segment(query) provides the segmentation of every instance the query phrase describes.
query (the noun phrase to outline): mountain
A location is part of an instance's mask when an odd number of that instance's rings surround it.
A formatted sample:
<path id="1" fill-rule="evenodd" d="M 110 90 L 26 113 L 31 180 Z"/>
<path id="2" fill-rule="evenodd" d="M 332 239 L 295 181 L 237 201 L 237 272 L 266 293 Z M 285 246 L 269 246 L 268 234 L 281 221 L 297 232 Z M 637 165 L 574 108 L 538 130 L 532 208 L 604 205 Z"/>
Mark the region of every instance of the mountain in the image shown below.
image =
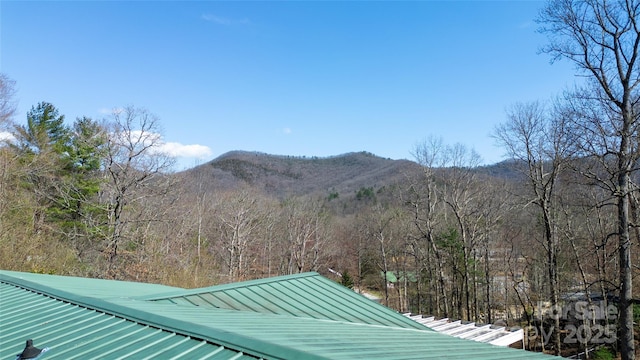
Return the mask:
<path id="1" fill-rule="evenodd" d="M 508 181 L 517 182 L 527 181 L 526 174 L 527 165 L 523 160 L 509 159 L 496 163 L 496 164 L 481 166 L 476 169 L 478 173 L 486 175 L 491 177 Z"/>
<path id="2" fill-rule="evenodd" d="M 421 172 L 421 166 L 415 162 L 407 160 L 394 160 L 377 156 L 368 152 L 356 152 L 327 157 L 301 157 L 242 151 L 230 151 L 209 162 L 178 173 L 184 183 L 200 187 L 200 190 L 218 191 L 248 187 L 268 195 L 283 199 L 290 196 L 312 195 L 323 197 L 339 197 L 344 200 L 363 192 L 380 196 L 392 196 L 389 190 L 413 177 Z M 523 181 L 523 174 L 516 169 L 518 165 L 515 160 L 508 160 L 495 164 L 475 168 L 479 175 L 503 181 Z"/>
<path id="3" fill-rule="evenodd" d="M 297 195 L 317 194 L 322 196 L 354 194 L 361 189 L 366 188 L 378 189 L 396 184 L 421 169 L 417 163 L 407 160 L 395 160 L 379 157 L 367 152 L 350 153 L 328 157 L 301 157 L 274 155 L 256 152 L 231 151 L 207 163 L 182 172 L 183 176 L 206 183 L 208 188 L 221 189 L 229 189 L 248 186 L 280 198 Z"/>

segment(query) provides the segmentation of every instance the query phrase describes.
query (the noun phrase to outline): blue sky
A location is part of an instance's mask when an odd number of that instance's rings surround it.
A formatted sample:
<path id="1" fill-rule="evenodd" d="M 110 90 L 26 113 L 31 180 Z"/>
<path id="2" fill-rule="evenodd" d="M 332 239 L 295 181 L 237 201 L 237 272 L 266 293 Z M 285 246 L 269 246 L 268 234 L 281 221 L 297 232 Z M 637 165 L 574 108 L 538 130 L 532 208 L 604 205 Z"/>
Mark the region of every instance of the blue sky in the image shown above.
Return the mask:
<path id="1" fill-rule="evenodd" d="M 24 123 L 27 111 L 40 101 L 52 102 L 71 123 L 79 115 L 102 119 L 110 109 L 131 105 L 145 108 L 160 117 L 164 140 L 179 149 L 192 150 L 180 158 L 179 166 L 186 167 L 205 162 L 231 150 L 259 151 L 272 154 L 323 157 L 364 150 L 391 159 L 411 159 L 415 145 L 430 136 L 442 137 L 446 144 L 462 143 L 476 150 L 488 164 L 503 160 L 503 152 L 490 136 L 496 124 L 505 121 L 505 109 L 514 103 L 549 99 L 575 83 L 574 67 L 567 62 L 550 63 L 549 56 L 538 53 L 546 38 L 536 32 L 535 17 L 544 3 L 540 1 L 181 1 L 5 1 L 0 2 L 0 70 L 17 82 L 19 107 L 15 122 Z"/>

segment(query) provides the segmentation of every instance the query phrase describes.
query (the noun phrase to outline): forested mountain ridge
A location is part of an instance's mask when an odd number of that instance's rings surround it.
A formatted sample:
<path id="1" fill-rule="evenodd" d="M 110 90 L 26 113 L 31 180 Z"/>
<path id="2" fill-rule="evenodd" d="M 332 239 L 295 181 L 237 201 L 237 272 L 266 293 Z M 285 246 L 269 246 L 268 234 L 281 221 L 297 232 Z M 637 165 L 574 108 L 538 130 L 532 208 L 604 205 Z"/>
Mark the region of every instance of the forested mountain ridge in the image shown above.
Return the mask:
<path id="1" fill-rule="evenodd" d="M 356 152 L 328 157 L 299 157 L 240 151 L 230 151 L 205 164 L 184 171 L 179 174 L 190 179 L 203 181 L 209 189 L 231 189 L 246 185 L 267 194 L 280 198 L 290 196 L 311 195 L 328 196 L 332 194 L 339 196 L 355 195 L 358 190 L 365 188 L 377 189 L 397 184 L 420 172 L 421 167 L 417 163 L 407 160 L 395 160 L 379 157 L 367 152 Z"/>
<path id="2" fill-rule="evenodd" d="M 368 188 L 379 189 L 404 183 L 422 172 L 422 166 L 414 161 L 402 159 L 396 160 L 381 157 L 366 151 L 348 153 L 326 157 L 303 157 L 234 150 L 226 153 L 207 163 L 183 171 L 178 174 L 192 180 L 191 183 L 203 182 L 208 189 L 230 190 L 243 186 L 249 186 L 263 193 L 277 197 L 310 195 L 347 197 L 356 195 L 359 190 Z M 521 179 L 521 174 L 517 172 L 511 164 L 514 160 L 507 160 L 496 164 L 479 167 L 474 170 L 481 174 L 493 178 L 507 180 Z"/>

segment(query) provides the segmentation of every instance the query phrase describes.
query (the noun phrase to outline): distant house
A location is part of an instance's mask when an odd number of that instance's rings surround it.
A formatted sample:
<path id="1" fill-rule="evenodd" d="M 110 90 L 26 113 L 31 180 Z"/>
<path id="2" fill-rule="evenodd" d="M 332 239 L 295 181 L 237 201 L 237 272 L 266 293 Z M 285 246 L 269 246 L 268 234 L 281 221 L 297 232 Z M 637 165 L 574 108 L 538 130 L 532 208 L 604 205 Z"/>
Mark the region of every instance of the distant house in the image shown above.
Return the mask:
<path id="1" fill-rule="evenodd" d="M 460 339 L 439 333 L 403 315 L 391 310 L 315 273 L 310 273 L 228 284 L 190 290 L 160 285 L 4 271 L 0 271 L 0 359 L 12 359 L 22 351 L 27 339 L 32 339 L 35 347 L 49 347 L 43 359 L 323 359 L 538 359 L 551 358 L 542 354 Z"/>

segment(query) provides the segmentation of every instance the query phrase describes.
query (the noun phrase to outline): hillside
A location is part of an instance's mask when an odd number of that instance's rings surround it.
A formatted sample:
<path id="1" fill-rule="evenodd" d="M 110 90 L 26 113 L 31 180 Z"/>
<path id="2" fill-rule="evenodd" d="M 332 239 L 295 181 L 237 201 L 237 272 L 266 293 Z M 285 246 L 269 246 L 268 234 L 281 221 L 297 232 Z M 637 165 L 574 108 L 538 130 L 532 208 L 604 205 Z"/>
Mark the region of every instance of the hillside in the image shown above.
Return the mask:
<path id="1" fill-rule="evenodd" d="M 366 152 L 351 153 L 324 158 L 314 157 L 300 157 L 273 155 L 255 152 L 231 151 L 207 163 L 185 171 L 183 175 L 206 183 L 208 188 L 225 189 L 236 188 L 246 185 L 280 198 L 297 195 L 317 194 L 323 196 L 335 193 L 340 195 L 355 194 L 360 188 L 369 188 L 378 189 L 398 183 L 408 175 L 420 170 L 419 164 L 406 160 L 394 160 L 382 158 Z"/>

